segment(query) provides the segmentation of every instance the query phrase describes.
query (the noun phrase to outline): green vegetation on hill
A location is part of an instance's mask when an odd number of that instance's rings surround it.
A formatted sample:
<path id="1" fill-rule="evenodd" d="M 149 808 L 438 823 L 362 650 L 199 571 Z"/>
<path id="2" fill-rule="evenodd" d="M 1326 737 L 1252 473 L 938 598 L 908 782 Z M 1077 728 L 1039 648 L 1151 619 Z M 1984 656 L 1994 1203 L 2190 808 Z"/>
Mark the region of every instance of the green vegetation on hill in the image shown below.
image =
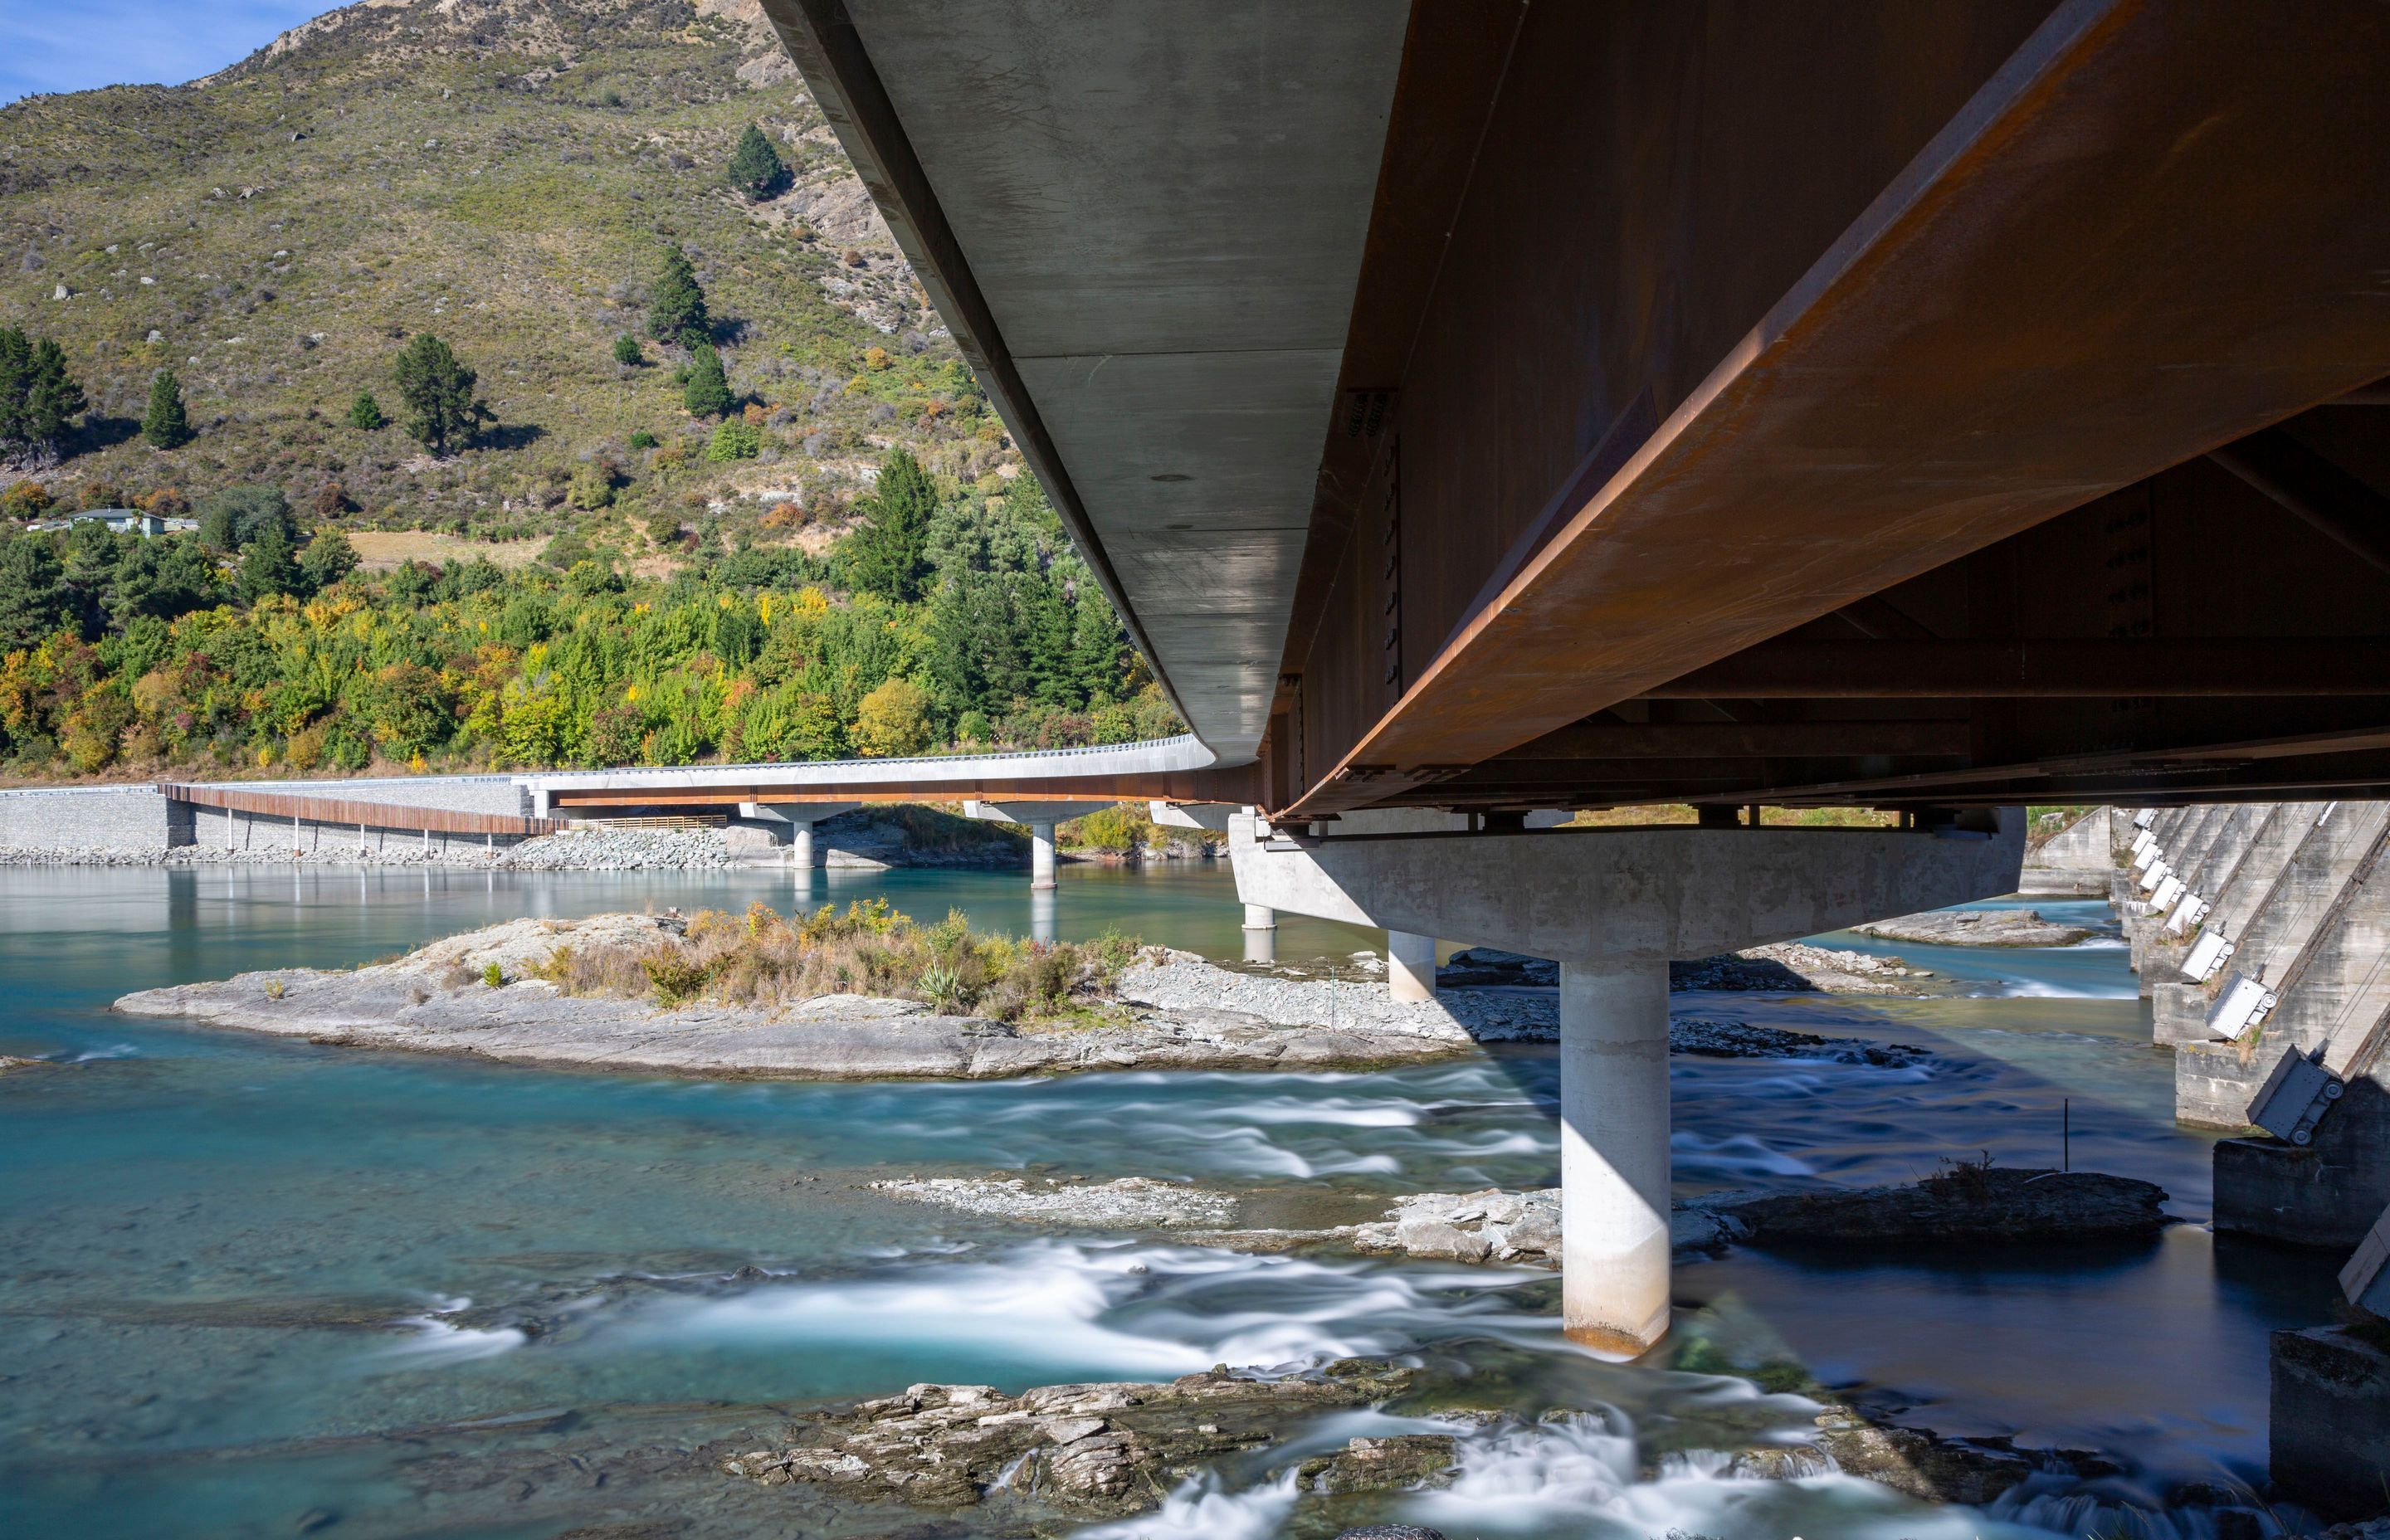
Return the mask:
<path id="1" fill-rule="evenodd" d="M 669 576 L 629 580 L 599 555 L 510 573 L 485 560 L 362 575 L 347 537 L 328 524 L 306 535 L 275 490 L 231 488 L 203 507 L 198 533 L 140 540 L 87 520 L 67 531 L 19 533 L 0 545 L 0 761 L 18 776 L 108 771 L 520 767 L 909 755 L 973 743 L 1047 748 L 1165 736 L 1177 725 L 1031 480 L 1017 479 L 1003 496 L 940 488 L 898 450 L 880 477 L 921 514 L 919 598 L 876 592 L 852 578 L 854 539 L 821 558 L 793 549 L 694 540 Z"/>

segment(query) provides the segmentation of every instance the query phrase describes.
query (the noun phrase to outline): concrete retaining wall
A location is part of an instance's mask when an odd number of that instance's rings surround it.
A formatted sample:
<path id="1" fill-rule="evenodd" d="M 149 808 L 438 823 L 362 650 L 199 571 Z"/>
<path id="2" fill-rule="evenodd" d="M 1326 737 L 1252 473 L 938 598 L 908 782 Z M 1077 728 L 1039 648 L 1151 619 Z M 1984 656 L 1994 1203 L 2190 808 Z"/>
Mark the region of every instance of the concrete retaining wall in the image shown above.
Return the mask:
<path id="1" fill-rule="evenodd" d="M 2030 895 L 2106 895 L 2114 863 L 2112 847 L 2111 809 L 2096 809 L 2040 843 L 2029 846 L 2020 878 L 2020 892 Z"/>
<path id="2" fill-rule="evenodd" d="M 102 849 L 164 851 L 169 842 L 169 803 L 150 784 L 133 786 L 0 791 L 0 847 L 60 851 Z"/>
<path id="3" fill-rule="evenodd" d="M 0 791 L 0 848 L 66 853 L 95 851 L 155 852 L 193 844 L 254 850 L 307 851 L 359 843 L 356 826 L 302 824 L 295 832 L 289 818 L 172 802 L 150 783 L 125 786 L 37 789 Z M 508 776 L 218 783 L 234 789 L 336 797 L 357 801 L 513 816 L 526 812 L 527 795 Z M 422 841 L 418 832 L 368 828 L 363 841 L 370 848 L 389 848 L 393 841 Z M 485 843 L 479 836 L 448 835 L 449 843 Z M 431 846 L 440 849 L 443 836 L 434 833 Z M 497 846 L 515 842 L 501 834 Z"/>

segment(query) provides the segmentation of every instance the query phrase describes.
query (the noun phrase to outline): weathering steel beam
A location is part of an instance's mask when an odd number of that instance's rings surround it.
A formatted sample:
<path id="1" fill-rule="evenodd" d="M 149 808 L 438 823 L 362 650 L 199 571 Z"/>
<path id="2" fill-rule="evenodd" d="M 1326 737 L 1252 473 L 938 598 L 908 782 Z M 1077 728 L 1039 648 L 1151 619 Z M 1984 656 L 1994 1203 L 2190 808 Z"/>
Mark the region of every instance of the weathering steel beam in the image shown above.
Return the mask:
<path id="1" fill-rule="evenodd" d="M 2378 299 L 2383 220 L 2352 216 L 2347 188 L 2390 182 L 2390 101 L 2377 72 L 2390 50 L 2390 12 L 2355 4 L 2187 9 L 2152 0 L 2067 0 L 1609 482 L 1564 521 L 1497 598 L 1470 621 L 1383 715 L 1282 817 L 1380 802 L 1643 692 L 2378 378 L 2390 350 L 2390 309 Z"/>
<path id="2" fill-rule="evenodd" d="M 2390 638 L 2217 638 L 2166 641 L 2051 640 L 2024 641 L 1774 642 L 1755 648 L 1644 691 L 1645 699 L 1676 699 L 1732 696 L 1752 699 L 2093 699 L 2143 697 L 2193 698 L 2390 695 Z"/>

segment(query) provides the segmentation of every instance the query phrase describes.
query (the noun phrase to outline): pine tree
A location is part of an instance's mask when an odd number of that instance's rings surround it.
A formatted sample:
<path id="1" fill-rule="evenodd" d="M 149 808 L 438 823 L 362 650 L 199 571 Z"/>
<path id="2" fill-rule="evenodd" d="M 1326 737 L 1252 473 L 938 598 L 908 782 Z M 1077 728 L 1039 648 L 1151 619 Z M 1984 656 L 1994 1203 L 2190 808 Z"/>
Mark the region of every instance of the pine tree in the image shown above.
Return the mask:
<path id="1" fill-rule="evenodd" d="M 61 568 L 45 539 L 21 534 L 0 546 L 0 652 L 31 648 L 54 632 L 67 616 L 71 597 L 65 586 Z"/>
<path id="2" fill-rule="evenodd" d="M 473 394 L 478 374 L 461 365 L 445 343 L 427 332 L 415 335 L 398 359 L 394 373 L 406 412 L 405 430 L 437 456 L 445 456 L 453 441 L 459 447 L 469 444 L 482 422 L 494 417 L 485 403 Z"/>
<path id="3" fill-rule="evenodd" d="M 613 356 L 618 364 L 627 366 L 636 366 L 644 363 L 644 353 L 637 340 L 626 332 L 618 336 L 613 345 Z"/>
<path id="4" fill-rule="evenodd" d="M 68 419 L 83 412 L 87 403 L 80 384 L 68 373 L 63 352 L 54 340 L 45 339 L 33 345 L 32 363 L 32 383 L 27 410 L 29 436 L 35 443 L 55 448 L 65 436 Z"/>
<path id="5" fill-rule="evenodd" d="M 649 330 L 659 340 L 694 347 L 710 340 L 711 322 L 705 296 L 685 252 L 677 244 L 666 247 L 661 273 L 652 289 L 649 302 Z"/>
<path id="6" fill-rule="evenodd" d="M 928 565 L 926 557 L 929 525 L 939 505 L 936 491 L 927 473 L 909 452 L 896 448 L 882 460 L 867 520 L 850 539 L 847 558 L 851 584 L 855 590 L 876 594 L 893 602 L 909 603 L 919 599 Z"/>
<path id="7" fill-rule="evenodd" d="M 159 449 L 173 449 L 190 441 L 191 435 L 177 377 L 171 368 L 159 370 L 153 378 L 148 408 L 140 430 L 146 441 Z"/>
<path id="8" fill-rule="evenodd" d="M 788 175 L 787 168 L 759 127 L 751 123 L 742 134 L 728 165 L 728 179 L 732 186 L 744 193 L 752 202 L 766 199 L 779 190 Z"/>
<path id="9" fill-rule="evenodd" d="M 242 597 L 252 604 L 269 597 L 297 593 L 302 584 L 301 572 L 292 557 L 290 541 L 280 523 L 272 523 L 262 529 L 245 549 L 238 577 Z"/>
<path id="10" fill-rule="evenodd" d="M 359 391 L 348 415 L 348 422 L 353 428 L 367 431 L 377 430 L 386 426 L 387 419 L 370 391 Z"/>
<path id="11" fill-rule="evenodd" d="M 54 454 L 60 446 L 70 419 L 85 409 L 86 402 L 82 389 L 68 371 L 64 353 L 52 340 L 30 340 L 20 329 L 0 328 L 0 455 L 30 450 Z"/>
<path id="12" fill-rule="evenodd" d="M 721 417 L 731 411 L 734 402 L 719 355 L 711 345 L 701 341 L 694 345 L 692 365 L 684 393 L 685 404 L 691 413 L 702 417 Z"/>

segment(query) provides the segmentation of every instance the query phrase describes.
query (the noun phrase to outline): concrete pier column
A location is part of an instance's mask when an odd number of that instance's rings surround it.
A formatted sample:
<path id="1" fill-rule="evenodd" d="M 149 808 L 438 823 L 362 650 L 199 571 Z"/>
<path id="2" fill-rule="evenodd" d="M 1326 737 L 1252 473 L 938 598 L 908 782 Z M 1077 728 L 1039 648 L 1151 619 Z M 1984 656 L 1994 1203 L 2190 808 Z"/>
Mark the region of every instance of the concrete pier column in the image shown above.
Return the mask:
<path id="1" fill-rule="evenodd" d="M 1414 1003 L 1432 999 L 1435 995 L 1436 938 L 1393 930 L 1387 932 L 1388 980 L 1390 998 L 1395 1003 Z"/>
<path id="2" fill-rule="evenodd" d="M 1604 1352 L 1638 1355 L 1666 1335 L 1670 1306 L 1670 1110 L 1668 1072 L 1668 974 L 1664 961 L 1564 964 L 1560 976 L 1561 1117 L 1563 1237 L 1562 1326 L 1573 1340 Z"/>
<path id="3" fill-rule="evenodd" d="M 1275 930 L 1278 922 L 1276 911 L 1266 905 L 1246 903 L 1243 906 L 1244 914 L 1242 927 L 1246 931 L 1262 930 Z"/>
<path id="4" fill-rule="evenodd" d="M 792 823 L 792 863 L 799 871 L 811 872 L 816 863 L 814 824 L 810 821 L 798 821 Z"/>
<path id="5" fill-rule="evenodd" d="M 1040 822 L 1030 825 L 1033 845 L 1033 891 L 1049 891 L 1055 889 L 1055 825 L 1051 822 Z"/>

